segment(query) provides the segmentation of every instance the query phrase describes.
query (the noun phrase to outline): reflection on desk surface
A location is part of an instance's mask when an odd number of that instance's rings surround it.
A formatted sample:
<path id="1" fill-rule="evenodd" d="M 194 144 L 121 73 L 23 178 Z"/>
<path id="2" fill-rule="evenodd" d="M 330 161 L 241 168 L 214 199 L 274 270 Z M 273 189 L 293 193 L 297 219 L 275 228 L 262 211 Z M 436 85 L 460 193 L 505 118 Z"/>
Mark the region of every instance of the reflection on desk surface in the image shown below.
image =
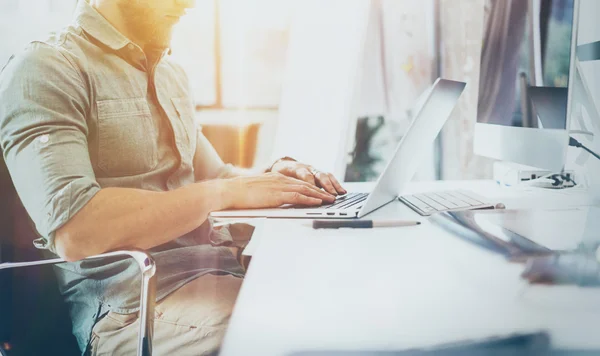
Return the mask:
<path id="1" fill-rule="evenodd" d="M 467 340 L 423 348 L 417 348 L 401 350 L 310 350 L 294 352 L 290 353 L 289 356 L 406 356 L 458 356 L 467 355 L 471 356 L 482 355 L 541 356 L 575 355 L 579 356 L 596 355 L 600 352 L 600 350 L 564 350 L 552 348 L 550 335 L 546 332 L 542 331 L 520 334 L 518 333 L 481 339 Z"/>
<path id="2" fill-rule="evenodd" d="M 478 214 L 477 221 L 486 221 L 518 234 L 540 245 L 553 250 L 575 250 L 582 244 L 592 246 L 600 241 L 600 207 L 583 207 L 581 208 L 542 210 L 517 210 L 495 211 L 489 214 Z"/>
<path id="3" fill-rule="evenodd" d="M 504 254 L 510 257 L 518 253 L 541 253 L 555 251 L 570 251 L 583 248 L 594 249 L 600 244 L 600 207 L 582 207 L 580 208 L 558 209 L 521 210 L 468 211 L 449 213 L 445 219 L 437 217 L 433 219 L 455 232 L 455 234 L 468 239 L 483 246 Z M 458 230 L 452 227 L 448 220 L 452 221 L 469 230 Z M 473 232 L 477 233 L 479 241 L 471 236 Z"/>

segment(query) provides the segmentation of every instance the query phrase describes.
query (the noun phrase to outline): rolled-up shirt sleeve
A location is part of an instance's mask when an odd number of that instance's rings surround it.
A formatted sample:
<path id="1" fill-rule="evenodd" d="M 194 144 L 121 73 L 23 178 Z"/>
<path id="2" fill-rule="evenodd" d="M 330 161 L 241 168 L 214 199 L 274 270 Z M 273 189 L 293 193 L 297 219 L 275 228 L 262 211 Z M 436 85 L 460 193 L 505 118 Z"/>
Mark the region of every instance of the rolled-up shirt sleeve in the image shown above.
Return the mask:
<path id="1" fill-rule="evenodd" d="M 68 221 L 100 190 L 91 165 L 87 141 L 88 129 L 85 116 L 90 109 L 89 99 L 82 73 L 62 51 L 44 43 L 33 43 L 22 53 L 12 58 L 0 74 L 0 143 L 7 166 L 18 194 L 41 237 L 35 241 L 36 247 L 48 249 L 55 253 L 54 236 L 56 230 Z"/>

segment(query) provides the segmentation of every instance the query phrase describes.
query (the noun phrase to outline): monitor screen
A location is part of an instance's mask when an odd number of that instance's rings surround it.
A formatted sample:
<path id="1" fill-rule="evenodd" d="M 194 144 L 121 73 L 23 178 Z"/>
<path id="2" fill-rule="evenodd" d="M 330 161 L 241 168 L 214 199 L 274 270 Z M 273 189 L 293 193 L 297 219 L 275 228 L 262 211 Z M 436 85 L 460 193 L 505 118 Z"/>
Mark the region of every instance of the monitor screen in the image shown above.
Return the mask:
<path id="1" fill-rule="evenodd" d="M 567 89 L 569 78 L 572 30 L 573 24 L 574 0 L 486 0 L 481 59 L 477 122 L 481 123 L 520 127 L 566 129 Z"/>

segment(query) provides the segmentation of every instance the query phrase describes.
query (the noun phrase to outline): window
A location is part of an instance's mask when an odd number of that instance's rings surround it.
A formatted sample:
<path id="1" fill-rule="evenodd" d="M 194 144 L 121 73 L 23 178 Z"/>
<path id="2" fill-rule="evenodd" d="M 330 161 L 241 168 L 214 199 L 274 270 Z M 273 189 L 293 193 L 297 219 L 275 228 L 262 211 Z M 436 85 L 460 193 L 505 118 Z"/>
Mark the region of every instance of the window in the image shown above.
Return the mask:
<path id="1" fill-rule="evenodd" d="M 198 108 L 231 109 L 276 109 L 279 102 L 288 38 L 290 17 L 293 0 L 204 0 L 197 3 L 176 27 L 172 43 L 174 59 L 183 65 L 190 78 L 193 94 Z M 32 7 L 29 0 L 0 0 L 0 66 L 4 65 L 10 56 L 32 39 L 44 37 L 48 32 L 63 28 L 71 19 L 77 0 L 40 0 Z"/>
<path id="2" fill-rule="evenodd" d="M 192 90 L 198 109 L 276 109 L 279 101 L 289 34 L 289 26 L 293 0 L 214 0 L 198 2 L 196 8 L 192 9 L 176 28 L 172 44 L 174 58 L 184 67 L 190 78 Z"/>

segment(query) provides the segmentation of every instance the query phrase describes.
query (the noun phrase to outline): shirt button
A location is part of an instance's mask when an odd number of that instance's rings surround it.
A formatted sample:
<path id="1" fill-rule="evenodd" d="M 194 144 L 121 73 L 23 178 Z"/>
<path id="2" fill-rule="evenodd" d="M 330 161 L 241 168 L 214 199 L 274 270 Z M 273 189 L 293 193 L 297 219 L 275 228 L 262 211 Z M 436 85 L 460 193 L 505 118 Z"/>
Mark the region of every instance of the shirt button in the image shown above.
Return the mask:
<path id="1" fill-rule="evenodd" d="M 49 137 L 46 133 L 46 135 L 43 135 L 39 137 L 39 140 L 40 142 L 45 144 L 46 143 L 49 141 Z"/>
<path id="2" fill-rule="evenodd" d="M 134 45 L 130 43 L 128 46 L 128 49 L 133 50 L 135 49 L 135 46 Z"/>

